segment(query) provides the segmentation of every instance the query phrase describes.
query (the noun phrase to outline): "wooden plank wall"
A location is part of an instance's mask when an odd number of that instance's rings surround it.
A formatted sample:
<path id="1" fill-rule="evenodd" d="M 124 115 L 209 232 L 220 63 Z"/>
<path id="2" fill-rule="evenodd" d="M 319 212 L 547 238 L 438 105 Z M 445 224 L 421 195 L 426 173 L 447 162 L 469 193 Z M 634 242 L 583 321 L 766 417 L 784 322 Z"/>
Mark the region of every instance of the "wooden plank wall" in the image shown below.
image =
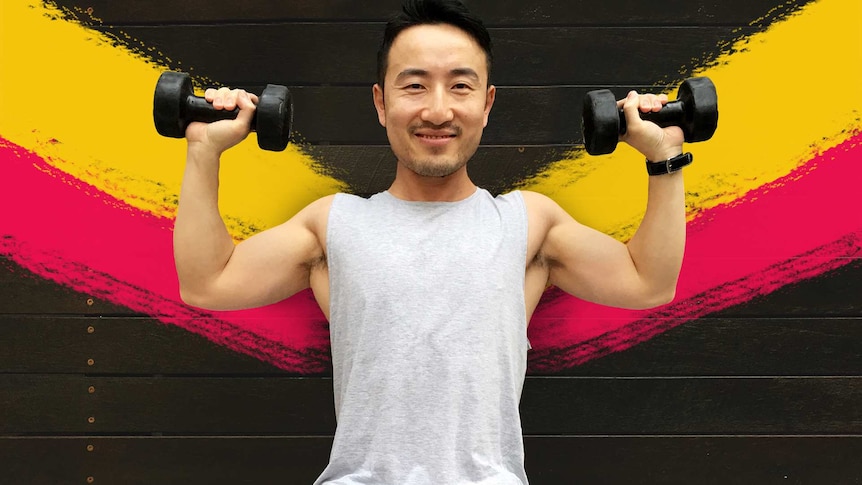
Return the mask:
<path id="1" fill-rule="evenodd" d="M 856 258 L 841 267 L 689 322 L 632 348 L 550 373 L 530 372 L 521 402 L 529 473 L 532 484 L 605 483 L 862 483 L 862 260 Z M 335 422 L 329 373 L 297 376 L 106 299 L 76 291 L 37 275 L 3 256 L 0 269 L 0 482 L 12 484 L 144 484 L 311 483 L 326 465 Z M 492 77 L 500 93 L 472 173 L 477 182 L 496 192 L 508 190 L 580 145 L 580 102 L 586 90 L 609 86 L 620 95 L 629 89 L 660 90 L 691 74 L 700 65 L 726 52 L 730 41 L 762 31 L 807 4 L 775 0 L 541 1 L 477 0 L 469 3 L 491 28 L 498 58 Z M 385 189 L 394 172 L 383 131 L 377 124 L 369 93 L 375 78 L 374 56 L 383 24 L 396 2 L 363 3 L 344 0 L 127 2 L 61 0 L 67 15 L 132 47 L 155 46 L 166 63 L 220 83 L 258 91 L 267 82 L 289 85 L 295 98 L 295 131 L 319 163 L 360 195 Z"/>

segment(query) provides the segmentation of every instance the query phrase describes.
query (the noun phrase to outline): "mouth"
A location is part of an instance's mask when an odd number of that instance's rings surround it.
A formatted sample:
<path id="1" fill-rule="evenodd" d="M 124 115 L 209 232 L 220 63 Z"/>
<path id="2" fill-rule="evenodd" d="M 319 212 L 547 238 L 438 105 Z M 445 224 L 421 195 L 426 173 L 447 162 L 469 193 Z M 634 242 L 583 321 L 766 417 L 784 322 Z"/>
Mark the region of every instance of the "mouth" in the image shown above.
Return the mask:
<path id="1" fill-rule="evenodd" d="M 414 133 L 414 136 L 419 139 L 423 143 L 428 145 L 437 146 L 444 145 L 448 143 L 452 140 L 458 135 L 450 133 L 443 133 L 439 134 L 435 133 Z"/>
<path id="2" fill-rule="evenodd" d="M 453 138 L 457 135 L 452 134 L 440 135 L 418 134 L 416 134 L 416 136 L 427 139 L 438 139 Z"/>

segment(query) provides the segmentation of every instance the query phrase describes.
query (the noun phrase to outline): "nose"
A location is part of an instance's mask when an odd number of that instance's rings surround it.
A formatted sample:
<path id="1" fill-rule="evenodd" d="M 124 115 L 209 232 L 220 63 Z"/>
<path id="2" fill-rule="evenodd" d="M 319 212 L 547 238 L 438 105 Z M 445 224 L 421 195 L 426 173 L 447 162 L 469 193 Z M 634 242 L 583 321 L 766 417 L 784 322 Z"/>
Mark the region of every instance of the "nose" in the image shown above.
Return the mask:
<path id="1" fill-rule="evenodd" d="M 421 114 L 421 119 L 435 125 L 440 125 L 452 121 L 454 116 L 450 101 L 445 89 L 438 88 L 429 93 L 427 97 L 428 101 Z"/>

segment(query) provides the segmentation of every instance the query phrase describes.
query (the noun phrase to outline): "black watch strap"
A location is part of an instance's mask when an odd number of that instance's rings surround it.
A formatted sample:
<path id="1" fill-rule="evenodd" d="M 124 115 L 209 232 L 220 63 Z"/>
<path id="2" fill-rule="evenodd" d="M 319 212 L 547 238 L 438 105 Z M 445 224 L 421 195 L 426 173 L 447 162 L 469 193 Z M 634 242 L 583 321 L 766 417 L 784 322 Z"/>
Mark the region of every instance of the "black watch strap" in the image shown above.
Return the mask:
<path id="1" fill-rule="evenodd" d="M 689 152 L 687 152 L 671 158 L 667 160 L 659 162 L 652 162 L 647 159 L 646 162 L 647 171 L 650 176 L 667 174 L 677 171 L 693 162 L 693 155 Z"/>

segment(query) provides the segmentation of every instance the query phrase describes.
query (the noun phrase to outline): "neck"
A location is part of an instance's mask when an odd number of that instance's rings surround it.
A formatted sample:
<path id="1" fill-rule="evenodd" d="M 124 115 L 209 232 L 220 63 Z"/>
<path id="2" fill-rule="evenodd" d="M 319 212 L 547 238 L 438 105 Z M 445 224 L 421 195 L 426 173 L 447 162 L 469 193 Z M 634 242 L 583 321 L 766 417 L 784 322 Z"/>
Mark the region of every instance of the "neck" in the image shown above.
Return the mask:
<path id="1" fill-rule="evenodd" d="M 392 195 L 400 199 L 409 201 L 438 202 L 453 202 L 465 199 L 476 191 L 476 187 L 467 174 L 466 166 L 447 176 L 441 177 L 430 177 L 419 175 L 399 163 L 397 163 L 396 176 L 388 191 Z"/>

